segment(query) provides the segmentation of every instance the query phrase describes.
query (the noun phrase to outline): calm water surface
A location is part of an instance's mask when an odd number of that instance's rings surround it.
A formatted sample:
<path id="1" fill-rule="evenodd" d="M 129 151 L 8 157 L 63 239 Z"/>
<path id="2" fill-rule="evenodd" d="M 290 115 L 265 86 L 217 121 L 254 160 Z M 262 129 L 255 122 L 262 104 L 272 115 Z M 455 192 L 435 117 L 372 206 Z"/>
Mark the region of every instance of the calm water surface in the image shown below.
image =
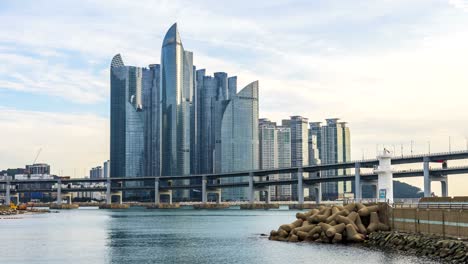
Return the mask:
<path id="1" fill-rule="evenodd" d="M 185 210 L 148 210 L 141 208 L 133 208 L 125 211 L 113 211 L 93 209 L 80 209 L 48 214 L 21 216 L 21 219 L 0 219 L 0 263 L 219 263 L 363 263 L 429 263 L 428 261 L 409 256 L 380 252 L 354 246 L 345 246 L 301 243 L 301 244 L 274 242 L 260 236 L 261 233 L 266 233 L 284 223 L 288 223 L 294 220 L 295 211 L 257 211 L 231 210 L 209 211 Z"/>

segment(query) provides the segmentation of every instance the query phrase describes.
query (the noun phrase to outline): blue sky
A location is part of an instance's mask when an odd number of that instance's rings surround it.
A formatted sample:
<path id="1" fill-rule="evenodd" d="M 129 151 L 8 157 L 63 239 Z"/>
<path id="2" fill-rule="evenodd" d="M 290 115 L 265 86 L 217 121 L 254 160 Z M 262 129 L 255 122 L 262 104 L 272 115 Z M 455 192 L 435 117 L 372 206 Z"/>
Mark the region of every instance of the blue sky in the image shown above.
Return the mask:
<path id="1" fill-rule="evenodd" d="M 108 158 L 109 108 L 109 64 L 113 55 L 120 52 L 127 65 L 145 66 L 152 63 L 159 63 L 162 37 L 173 22 L 178 22 L 185 49 L 194 51 L 194 61 L 198 68 L 206 68 L 209 74 L 220 70 L 237 76 L 241 87 L 255 80 L 260 80 L 260 115 L 278 121 L 291 115 L 303 115 L 314 121 L 321 121 L 328 117 L 339 117 L 349 122 L 352 133 L 352 154 L 355 159 L 375 156 L 376 145 L 396 146 L 398 156 L 402 144 L 406 155 L 410 153 L 410 142 L 414 140 L 414 152 L 427 152 L 430 141 L 431 152 L 447 150 L 450 136 L 453 149 L 465 149 L 468 132 L 466 104 L 468 81 L 468 0 L 431 0 L 289 1 L 200 1 L 90 1 L 4 1 L 0 2 L 0 136 L 0 168 L 19 167 L 31 162 L 38 148 L 43 147 L 40 160 L 51 163 L 54 172 L 82 177 L 92 167 Z"/>

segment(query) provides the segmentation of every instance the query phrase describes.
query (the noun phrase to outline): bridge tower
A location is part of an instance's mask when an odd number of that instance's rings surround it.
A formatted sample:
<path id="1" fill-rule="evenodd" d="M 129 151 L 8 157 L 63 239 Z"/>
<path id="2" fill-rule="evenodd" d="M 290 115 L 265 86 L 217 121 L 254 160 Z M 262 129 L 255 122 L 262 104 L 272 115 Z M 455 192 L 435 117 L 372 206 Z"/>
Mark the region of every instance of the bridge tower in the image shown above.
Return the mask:
<path id="1" fill-rule="evenodd" d="M 383 153 L 376 158 L 379 160 L 379 165 L 373 171 L 378 174 L 378 184 L 377 182 L 378 190 L 378 199 L 386 201 L 392 203 L 393 201 L 393 169 L 391 165 L 391 160 L 392 156 L 390 152 L 385 147 Z"/>

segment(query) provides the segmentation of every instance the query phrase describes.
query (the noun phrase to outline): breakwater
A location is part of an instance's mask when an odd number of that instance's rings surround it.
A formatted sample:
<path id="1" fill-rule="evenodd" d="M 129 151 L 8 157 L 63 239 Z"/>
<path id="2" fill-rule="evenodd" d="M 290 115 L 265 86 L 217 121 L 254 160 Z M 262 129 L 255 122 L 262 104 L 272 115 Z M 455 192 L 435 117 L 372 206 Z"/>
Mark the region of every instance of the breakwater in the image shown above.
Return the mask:
<path id="1" fill-rule="evenodd" d="M 384 204 L 365 205 L 360 203 L 352 203 L 344 206 L 321 206 L 304 213 L 297 213 L 295 221 L 289 224 L 284 224 L 280 226 L 278 230 L 271 230 L 269 239 L 277 241 L 299 242 L 304 241 L 310 242 L 333 243 L 363 242 L 368 234 L 378 231 L 389 231 L 387 214 L 388 206 Z"/>
<path id="2" fill-rule="evenodd" d="M 468 243 L 463 241 L 443 239 L 442 237 L 433 235 L 418 234 L 412 233 L 401 233 L 392 231 L 394 232 L 377 232 L 369 234 L 368 239 L 365 244 L 371 247 L 375 247 L 396 250 L 418 256 L 423 257 L 427 257 L 438 261 L 450 263 L 468 263 Z"/>

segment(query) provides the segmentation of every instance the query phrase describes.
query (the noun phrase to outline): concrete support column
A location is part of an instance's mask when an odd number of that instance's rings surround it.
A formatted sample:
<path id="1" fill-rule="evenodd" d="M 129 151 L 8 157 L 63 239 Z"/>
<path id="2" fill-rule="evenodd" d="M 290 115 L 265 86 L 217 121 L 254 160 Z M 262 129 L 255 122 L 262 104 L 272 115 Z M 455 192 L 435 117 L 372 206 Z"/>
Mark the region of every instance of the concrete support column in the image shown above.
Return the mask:
<path id="1" fill-rule="evenodd" d="M 303 204 L 304 202 L 304 197 L 303 180 L 303 172 L 302 168 L 299 168 L 298 171 L 298 182 L 297 186 L 298 202 L 299 204 Z"/>
<path id="2" fill-rule="evenodd" d="M 202 176 L 202 202 L 205 203 L 207 202 L 207 192 L 206 188 L 207 182 L 206 176 Z"/>
<path id="3" fill-rule="evenodd" d="M 361 164 L 359 163 L 355 163 L 355 199 L 362 199 L 362 195 L 361 180 L 360 170 Z"/>
<path id="4" fill-rule="evenodd" d="M 254 180 L 253 178 L 254 176 L 252 172 L 249 172 L 249 188 L 248 186 L 249 201 L 250 203 L 254 203 L 255 196 L 254 193 Z"/>
<path id="5" fill-rule="evenodd" d="M 107 178 L 106 185 L 106 204 L 111 204 L 112 200 L 111 199 L 111 183 L 110 178 Z"/>
<path id="6" fill-rule="evenodd" d="M 10 182 L 8 179 L 5 186 L 5 193 L 6 191 L 5 198 L 5 205 L 9 205 L 11 200 L 10 188 L 11 184 L 10 186 Z M 9 177 L 8 175 L 7 177 Z"/>
<path id="7" fill-rule="evenodd" d="M 441 191 L 442 197 L 448 197 L 448 184 L 447 180 L 443 180 L 442 182 L 441 180 Z"/>
<path id="8" fill-rule="evenodd" d="M 217 203 L 220 204 L 222 202 L 221 189 L 217 192 Z"/>
<path id="9" fill-rule="evenodd" d="M 429 163 L 430 161 L 428 157 L 424 157 L 423 162 L 423 166 L 424 184 L 424 197 L 430 197 L 431 195 L 431 182 L 429 170 Z"/>
<path id="10" fill-rule="evenodd" d="M 315 190 L 316 204 L 320 204 L 322 201 L 322 192 L 321 183 L 317 183 L 319 184 L 315 184 L 314 188 Z"/>
<path id="11" fill-rule="evenodd" d="M 271 203 L 271 194 L 269 186 L 265 192 L 265 201 L 267 204 Z"/>
<path id="12" fill-rule="evenodd" d="M 62 196 L 61 192 L 62 184 L 60 178 L 57 182 L 57 204 L 59 204 L 59 206 L 62 202 Z"/>
<path id="13" fill-rule="evenodd" d="M 156 178 L 155 181 L 155 191 L 154 189 L 155 193 L 154 194 L 155 204 L 158 205 L 160 204 L 160 200 L 159 187 L 159 178 Z"/>
<path id="14" fill-rule="evenodd" d="M 445 180 L 441 181 L 441 191 L 442 197 L 448 197 L 448 176 L 446 175 L 444 175 L 444 179 Z M 443 169 L 447 169 L 448 167 L 447 161 L 445 161 L 442 163 L 442 167 Z"/>
<path id="15" fill-rule="evenodd" d="M 120 192 L 119 195 L 119 204 L 122 204 L 123 202 L 123 192 Z"/>
<path id="16" fill-rule="evenodd" d="M 170 190 L 169 193 L 169 204 L 172 204 L 173 203 L 172 194 L 172 190 Z"/>

